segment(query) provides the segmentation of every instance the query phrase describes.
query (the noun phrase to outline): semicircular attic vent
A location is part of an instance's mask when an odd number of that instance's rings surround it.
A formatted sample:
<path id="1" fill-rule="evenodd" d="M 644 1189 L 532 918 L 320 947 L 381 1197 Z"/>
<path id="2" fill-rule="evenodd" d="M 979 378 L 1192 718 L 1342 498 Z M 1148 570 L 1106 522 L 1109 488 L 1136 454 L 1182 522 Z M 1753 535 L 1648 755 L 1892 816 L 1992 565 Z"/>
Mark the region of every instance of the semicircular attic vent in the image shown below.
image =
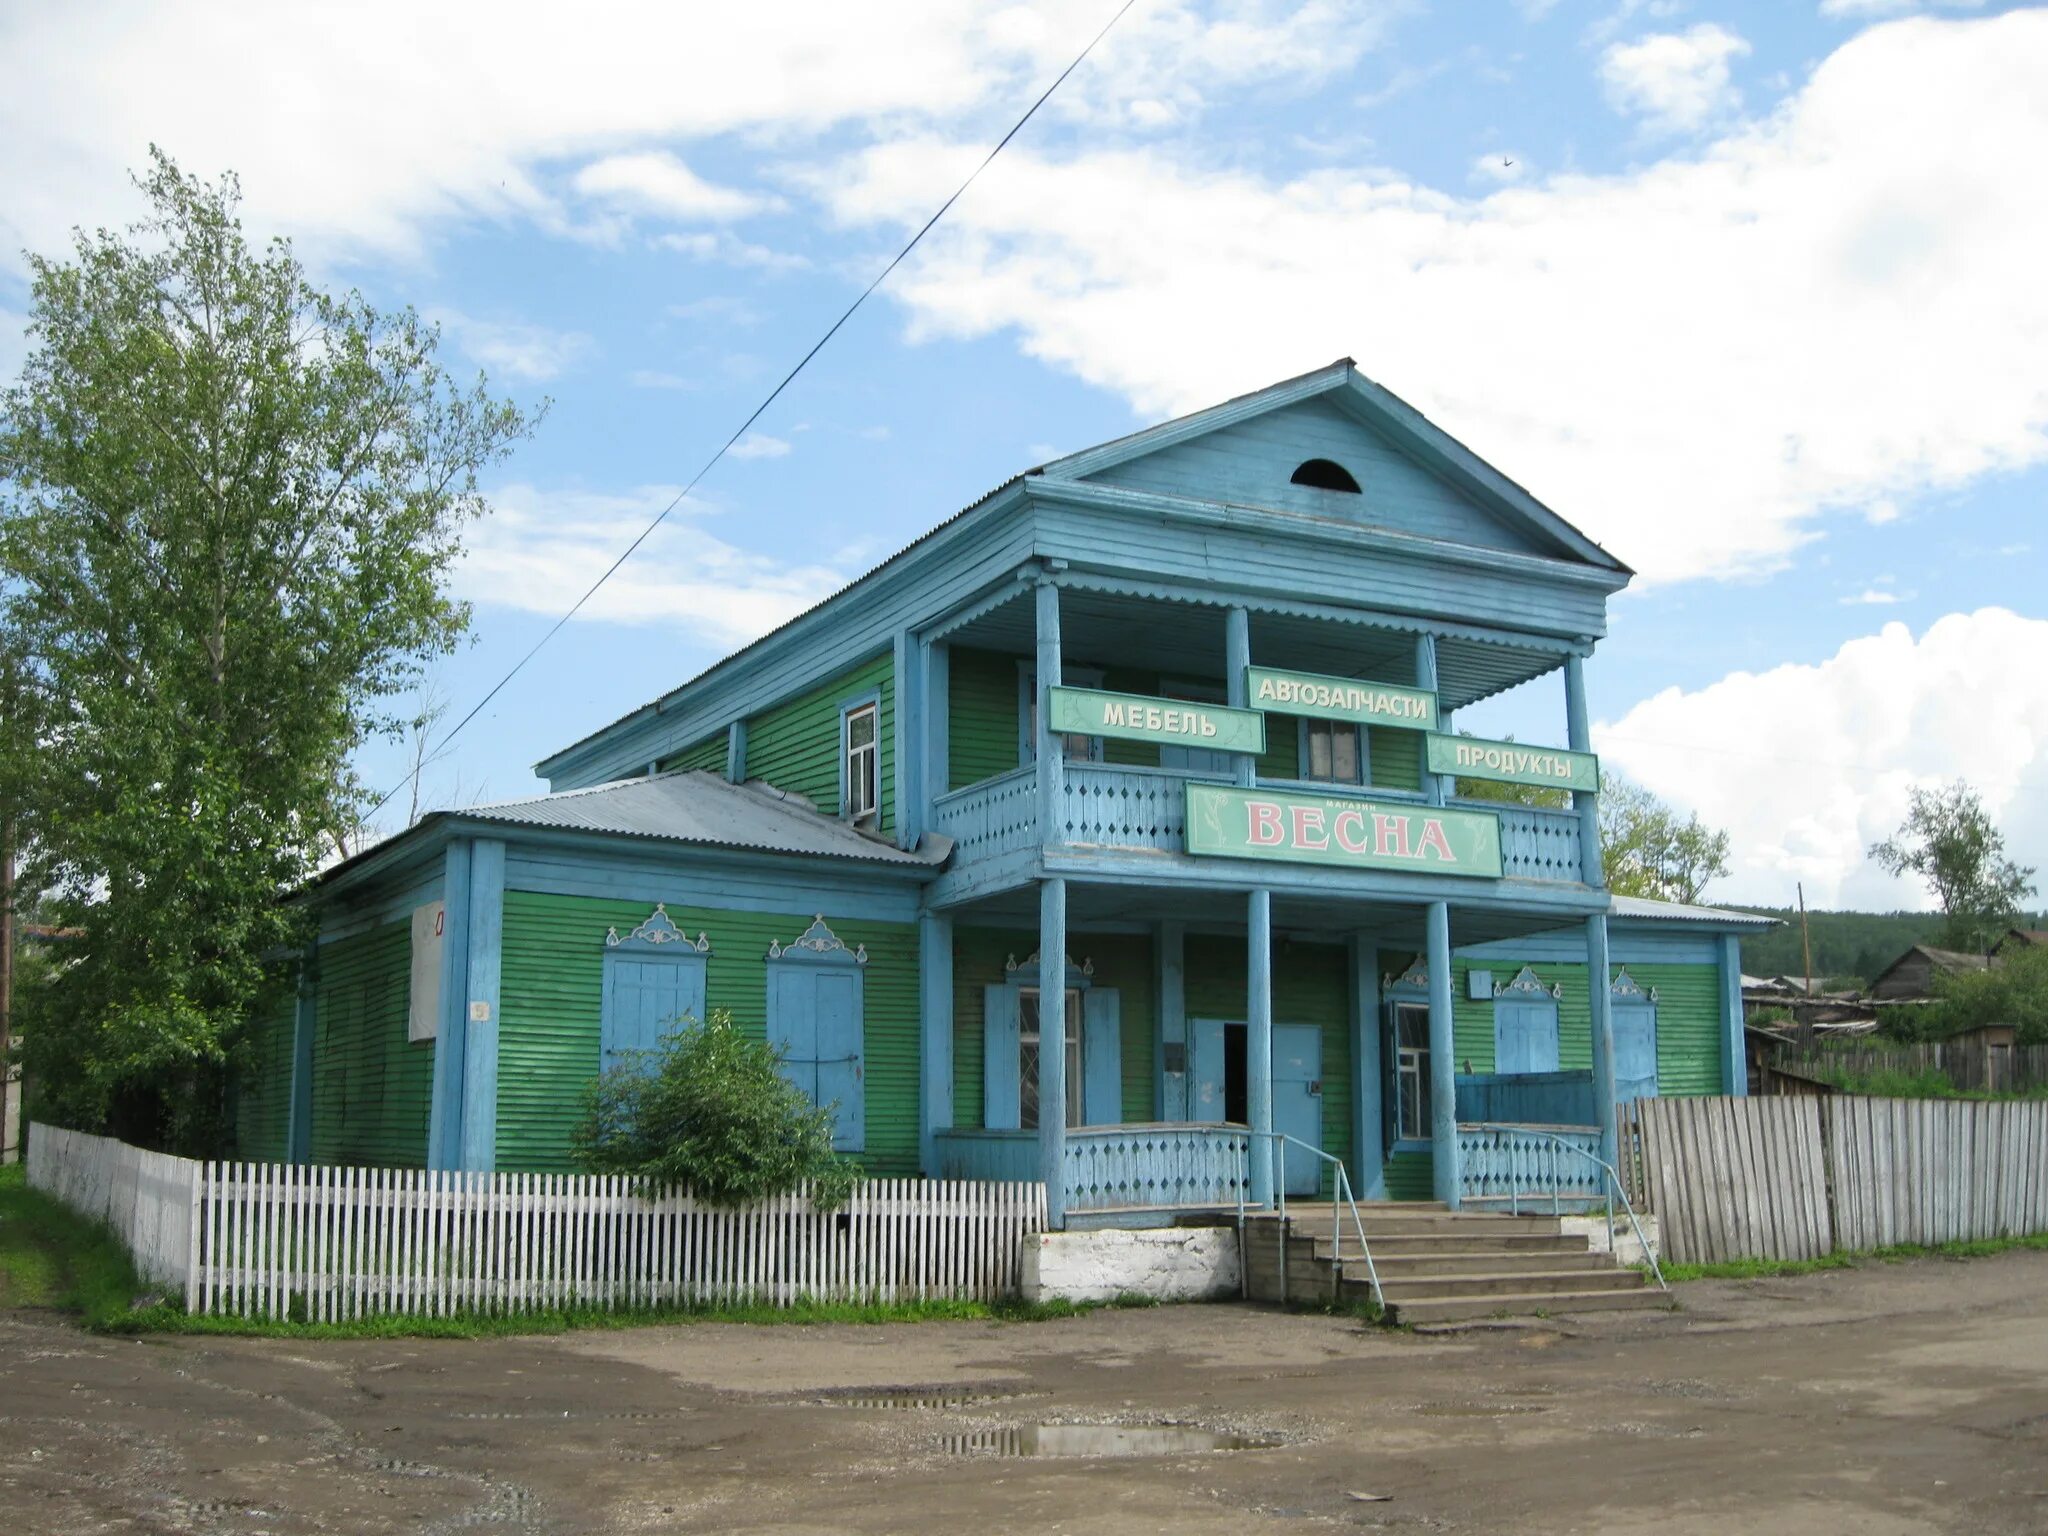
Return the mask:
<path id="1" fill-rule="evenodd" d="M 1329 459 L 1316 458 L 1303 462 L 1290 477 L 1292 484 L 1318 489 L 1358 494 L 1361 490 L 1359 482 L 1341 465 Z"/>

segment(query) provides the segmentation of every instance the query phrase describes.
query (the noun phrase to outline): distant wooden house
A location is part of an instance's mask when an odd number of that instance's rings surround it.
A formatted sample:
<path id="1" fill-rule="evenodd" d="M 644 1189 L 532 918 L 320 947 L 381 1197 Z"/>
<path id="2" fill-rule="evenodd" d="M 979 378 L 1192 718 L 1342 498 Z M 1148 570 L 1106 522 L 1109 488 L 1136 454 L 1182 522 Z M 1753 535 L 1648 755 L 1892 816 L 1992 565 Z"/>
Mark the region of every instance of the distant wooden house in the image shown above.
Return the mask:
<path id="1" fill-rule="evenodd" d="M 1993 947 L 1992 954 L 2001 958 L 2021 950 L 2033 948 L 2048 948 L 2048 929 L 2011 928 Z"/>
<path id="2" fill-rule="evenodd" d="M 1908 949 L 1873 980 L 1867 995 L 1874 1000 L 1891 1002 L 1929 1000 L 1933 997 L 1936 976 L 1961 974 L 1985 970 L 1990 963 L 1987 956 L 1916 945 Z"/>

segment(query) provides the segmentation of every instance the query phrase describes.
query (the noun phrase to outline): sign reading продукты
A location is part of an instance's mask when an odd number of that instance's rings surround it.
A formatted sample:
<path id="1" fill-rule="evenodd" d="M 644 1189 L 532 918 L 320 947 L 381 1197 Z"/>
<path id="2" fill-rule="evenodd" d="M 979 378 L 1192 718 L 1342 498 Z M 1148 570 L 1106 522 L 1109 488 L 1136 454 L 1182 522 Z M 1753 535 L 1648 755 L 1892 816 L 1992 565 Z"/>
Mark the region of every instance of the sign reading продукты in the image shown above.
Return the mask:
<path id="1" fill-rule="evenodd" d="M 1186 840 L 1189 854 L 1275 860 L 1499 879 L 1502 869 L 1498 818 L 1494 814 L 1272 790 L 1190 783 L 1186 786 Z"/>
<path id="2" fill-rule="evenodd" d="M 1247 703 L 1254 709 L 1400 728 L 1430 730 L 1438 725 L 1437 702 L 1431 693 L 1383 683 L 1255 667 L 1246 669 Z"/>
<path id="3" fill-rule="evenodd" d="M 1426 738 L 1428 770 L 1435 774 L 1597 793 L 1601 785 L 1597 758 L 1592 754 L 1465 737 L 1431 734 Z"/>
<path id="4" fill-rule="evenodd" d="M 1261 712 L 1208 703 L 1062 687 L 1050 688 L 1049 721 L 1054 733 L 1099 736 L 1195 747 L 1207 750 L 1257 754 L 1265 749 L 1265 722 Z"/>

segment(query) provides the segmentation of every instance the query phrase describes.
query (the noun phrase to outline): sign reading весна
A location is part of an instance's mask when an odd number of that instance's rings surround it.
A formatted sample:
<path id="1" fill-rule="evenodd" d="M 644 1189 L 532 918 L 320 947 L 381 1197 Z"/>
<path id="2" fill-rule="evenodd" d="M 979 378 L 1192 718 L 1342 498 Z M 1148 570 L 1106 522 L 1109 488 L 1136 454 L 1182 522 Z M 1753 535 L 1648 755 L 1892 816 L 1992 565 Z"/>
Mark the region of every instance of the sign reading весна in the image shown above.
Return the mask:
<path id="1" fill-rule="evenodd" d="M 1189 854 L 1263 859 L 1499 879 L 1502 871 L 1498 818 L 1491 813 L 1190 782 L 1186 790 L 1186 835 Z"/>
<path id="2" fill-rule="evenodd" d="M 1437 703 L 1430 693 L 1389 684 L 1250 666 L 1246 671 L 1248 704 L 1256 709 L 1375 725 L 1430 730 L 1438 725 Z"/>
<path id="3" fill-rule="evenodd" d="M 1435 774 L 1598 793 L 1600 786 L 1598 760 L 1593 754 L 1432 733 L 1426 738 L 1428 770 Z"/>
<path id="4" fill-rule="evenodd" d="M 1257 754 L 1265 750 L 1265 721 L 1261 712 L 1208 703 L 1062 687 L 1050 688 L 1049 721 L 1054 732 L 1193 746 L 1208 750 Z"/>

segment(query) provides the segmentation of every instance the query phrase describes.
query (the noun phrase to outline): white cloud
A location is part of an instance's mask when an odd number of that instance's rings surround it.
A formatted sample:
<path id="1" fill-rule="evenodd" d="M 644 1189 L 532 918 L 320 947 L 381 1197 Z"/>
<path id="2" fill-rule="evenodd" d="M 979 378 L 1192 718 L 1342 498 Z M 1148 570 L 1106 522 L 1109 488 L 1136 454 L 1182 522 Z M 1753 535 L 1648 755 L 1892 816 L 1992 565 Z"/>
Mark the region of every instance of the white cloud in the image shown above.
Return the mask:
<path id="1" fill-rule="evenodd" d="M 554 377 L 591 353 L 594 344 L 588 335 L 521 323 L 478 319 L 448 307 L 426 309 L 424 318 L 440 326 L 446 338 L 465 355 L 499 380 L 538 382 Z"/>
<path id="2" fill-rule="evenodd" d="M 667 390 L 692 390 L 699 387 L 696 381 L 673 372 L 645 369 L 635 369 L 629 375 L 629 381 L 635 388 Z"/>
<path id="3" fill-rule="evenodd" d="M 1809 905 L 1887 908 L 1928 904 L 1919 886 L 1887 876 L 1866 858 L 1868 845 L 1892 835 L 1904 817 L 1910 789 L 1962 776 L 1979 791 L 2019 862 L 2048 868 L 2048 668 L 2013 664 L 2017 658 L 2048 656 L 2048 621 L 1990 608 L 1944 616 L 1917 638 L 1902 622 L 1846 644 L 1819 664 L 1782 666 L 1760 674 L 1738 672 L 1695 692 L 1667 689 L 1592 732 L 1603 759 L 1655 792 L 1731 833 L 1733 872 L 1710 893 L 1718 899 L 1783 904 L 1803 880 Z"/>
<path id="4" fill-rule="evenodd" d="M 744 645 L 844 586 L 846 573 L 820 565 L 794 565 L 738 548 L 708 531 L 696 503 L 686 501 L 599 590 L 580 618 L 669 628 L 726 648 Z M 588 587 L 676 494 L 675 486 L 647 486 L 626 494 L 548 491 L 515 482 L 490 493 L 493 512 L 471 531 L 455 580 L 456 592 L 481 605 L 501 605 L 554 618 Z"/>
<path id="5" fill-rule="evenodd" d="M 730 457 L 746 460 L 786 457 L 792 450 L 792 445 L 784 439 L 757 432 L 748 432 L 736 442 L 728 452 Z"/>
<path id="6" fill-rule="evenodd" d="M 810 267 L 808 259 L 798 254 L 778 251 L 754 242 L 745 241 L 724 230 L 712 233 L 669 234 L 659 237 L 655 244 L 698 260 L 775 271 L 793 271 Z"/>
<path id="7" fill-rule="evenodd" d="M 1927 8 L 1970 10 L 1980 8 L 1984 0 L 1822 0 L 1818 11 L 1825 18 L 1858 21 L 1883 19 Z"/>
<path id="8" fill-rule="evenodd" d="M 1897 604 L 1903 600 L 1900 594 L 1877 587 L 1869 587 L 1856 594 L 1842 597 L 1838 602 L 1845 606 L 1880 606 Z"/>
<path id="9" fill-rule="evenodd" d="M 1777 114 L 1693 153 L 1622 175 L 1564 175 L 1472 200 L 1379 174 L 1328 169 L 1279 184 L 1243 170 L 1194 167 L 1156 149 L 1120 148 L 1053 160 L 1013 149 L 887 291 L 910 309 L 912 336 L 984 335 L 1012 327 L 1026 353 L 1124 395 L 1148 418 L 1199 407 L 1347 353 L 1657 583 L 1781 566 L 1824 510 L 1904 497 L 2048 458 L 2048 287 L 2037 275 L 2048 237 L 2048 200 L 2017 195 L 2019 168 L 2048 162 L 2048 14 L 2019 12 L 1976 23 L 1906 21 L 1845 42 Z M 931 138 L 872 149 L 819 182 L 844 219 L 909 224 L 971 150 Z"/>
<path id="10" fill-rule="evenodd" d="M 1617 111 L 1642 118 L 1651 130 L 1677 133 L 1695 131 L 1739 108 L 1740 96 L 1730 80 L 1730 61 L 1752 51 L 1747 40 L 1715 24 L 1701 23 L 1684 32 L 1651 35 L 1634 42 L 1611 44 L 1602 55 L 1599 72 L 1610 102 Z"/>
<path id="11" fill-rule="evenodd" d="M 1470 175 L 1475 179 L 1498 185 L 1512 184 L 1524 180 L 1530 172 L 1525 156 L 1512 151 L 1497 151 L 1477 156 L 1472 163 Z"/>
<path id="12" fill-rule="evenodd" d="M 685 221 L 726 222 L 777 207 L 780 200 L 705 182 L 677 157 L 667 151 L 613 155 L 584 166 L 572 179 L 576 192 L 623 207 Z"/>

